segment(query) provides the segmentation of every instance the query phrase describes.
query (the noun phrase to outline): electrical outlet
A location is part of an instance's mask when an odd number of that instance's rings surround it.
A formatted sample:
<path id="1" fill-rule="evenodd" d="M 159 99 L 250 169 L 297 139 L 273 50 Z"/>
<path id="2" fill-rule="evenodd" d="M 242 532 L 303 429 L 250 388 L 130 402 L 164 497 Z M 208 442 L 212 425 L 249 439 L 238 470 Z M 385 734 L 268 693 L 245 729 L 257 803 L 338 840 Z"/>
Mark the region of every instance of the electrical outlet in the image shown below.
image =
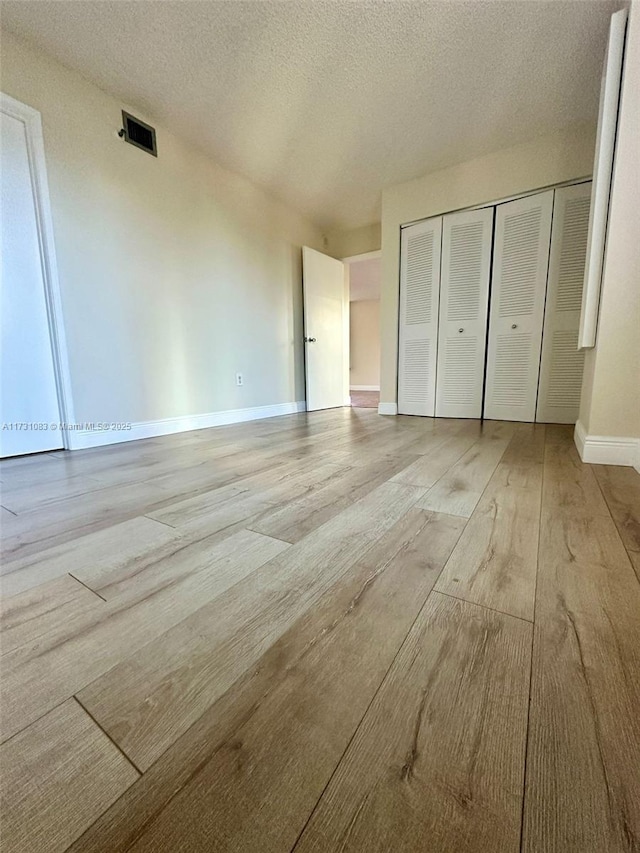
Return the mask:
<path id="1" fill-rule="evenodd" d="M 241 373 L 237 373 L 236 376 L 236 382 L 237 386 L 243 386 L 244 382 L 243 381 L 243 374 Z"/>

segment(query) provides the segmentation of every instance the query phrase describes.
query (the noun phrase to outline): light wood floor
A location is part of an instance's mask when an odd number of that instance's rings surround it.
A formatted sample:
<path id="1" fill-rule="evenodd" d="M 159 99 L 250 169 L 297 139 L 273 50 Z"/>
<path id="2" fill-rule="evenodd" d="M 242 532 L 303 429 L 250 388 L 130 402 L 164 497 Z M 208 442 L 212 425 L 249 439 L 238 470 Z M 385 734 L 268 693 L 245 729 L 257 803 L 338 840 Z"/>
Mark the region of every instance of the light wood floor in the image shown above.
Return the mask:
<path id="1" fill-rule="evenodd" d="M 443 852 L 610 853 L 640 850 L 640 491 L 640 476 L 631 469 L 582 465 L 567 427 L 378 416 L 373 410 L 338 409 L 96 449 L 6 461 L 2 465 L 2 849 L 10 853 L 49 851 L 241 851 L 245 853 Z"/>
<path id="2" fill-rule="evenodd" d="M 379 400 L 380 395 L 378 391 L 356 391 L 352 389 L 350 392 L 351 402 L 352 407 L 357 408 L 378 408 Z"/>

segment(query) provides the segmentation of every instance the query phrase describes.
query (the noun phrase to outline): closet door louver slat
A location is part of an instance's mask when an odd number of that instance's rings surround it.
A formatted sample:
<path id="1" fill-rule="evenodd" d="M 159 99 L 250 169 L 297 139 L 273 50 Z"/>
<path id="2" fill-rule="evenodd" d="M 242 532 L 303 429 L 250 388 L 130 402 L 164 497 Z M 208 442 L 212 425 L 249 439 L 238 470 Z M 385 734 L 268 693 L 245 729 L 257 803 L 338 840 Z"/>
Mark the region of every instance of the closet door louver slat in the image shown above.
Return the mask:
<path id="1" fill-rule="evenodd" d="M 398 413 L 404 414 L 434 416 L 435 408 L 435 390 L 436 372 L 442 216 L 403 229 L 401 237 L 401 266 L 398 395 Z"/>
<path id="2" fill-rule="evenodd" d="M 494 256 L 484 416 L 488 418 L 532 422 L 535 418 L 546 285 L 553 200 L 553 190 L 497 206 Z"/>
<path id="3" fill-rule="evenodd" d="M 493 222 L 493 207 L 448 215 L 443 218 L 442 263 L 440 298 L 436 398 L 436 415 L 442 417 L 481 418 L 485 354 L 486 330 Z"/>
<path id="4" fill-rule="evenodd" d="M 591 182 L 556 190 L 555 197 L 541 363 L 536 420 L 549 423 L 575 423 L 578 417 L 585 352 L 578 350 L 578 341 L 588 234 L 591 191 Z"/>

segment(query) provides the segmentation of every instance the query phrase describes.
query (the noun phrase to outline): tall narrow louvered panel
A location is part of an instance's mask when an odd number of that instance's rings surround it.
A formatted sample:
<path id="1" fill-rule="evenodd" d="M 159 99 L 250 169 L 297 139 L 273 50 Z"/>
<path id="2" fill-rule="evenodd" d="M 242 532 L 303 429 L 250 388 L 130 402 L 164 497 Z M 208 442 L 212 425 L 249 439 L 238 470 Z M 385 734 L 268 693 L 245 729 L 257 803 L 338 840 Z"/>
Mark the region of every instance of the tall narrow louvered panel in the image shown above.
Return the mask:
<path id="1" fill-rule="evenodd" d="M 444 417 L 481 418 L 485 356 L 488 301 L 494 209 L 486 208 L 447 215 L 443 219 L 442 256 L 436 390 L 436 415 Z"/>
<path id="2" fill-rule="evenodd" d="M 531 334 L 526 333 L 515 335 L 498 335 L 495 347 L 495 366 L 493 378 L 493 399 L 494 405 L 512 408 L 517 407 L 523 408 L 527 406 L 528 396 L 528 381 L 530 369 Z"/>
<path id="3" fill-rule="evenodd" d="M 398 361 L 398 413 L 405 414 L 433 416 L 435 409 L 435 397 L 441 245 L 442 233 L 442 216 L 403 229 L 401 238 L 400 305 L 399 348 Z"/>
<path id="4" fill-rule="evenodd" d="M 407 405 L 421 407 L 429 406 L 429 390 L 428 383 L 425 383 L 425 377 L 429 377 L 434 367 L 430 362 L 431 350 L 431 342 L 427 340 L 410 340 L 405 342 L 401 356 L 401 362 L 403 377 L 403 398 Z"/>
<path id="5" fill-rule="evenodd" d="M 452 416 L 445 411 L 449 407 L 464 407 L 475 406 L 478 396 L 477 359 L 478 337 L 467 337 L 463 339 L 450 339 L 445 341 L 439 353 L 445 366 L 442 372 L 437 373 L 437 405 L 436 416 Z M 480 393 L 482 385 L 482 379 L 480 375 Z M 473 413 L 470 417 L 477 416 Z"/>
<path id="6" fill-rule="evenodd" d="M 577 348 L 578 340 L 578 330 L 554 330 L 550 338 L 550 365 L 545 396 L 545 407 L 551 412 L 562 410 L 569 408 L 575 413 L 571 424 L 576 421 L 579 408 L 584 360 L 584 353 Z"/>
<path id="7" fill-rule="evenodd" d="M 553 423 L 575 423 L 578 418 L 584 358 L 584 353 L 578 350 L 578 342 L 588 234 L 591 182 L 555 190 L 555 196 L 546 305 L 536 420 Z"/>
<path id="8" fill-rule="evenodd" d="M 406 293 L 405 319 L 407 324 L 412 325 L 430 323 L 432 319 L 434 272 L 434 231 L 416 235 L 408 239 L 406 264 L 407 268 L 405 285 Z"/>
<path id="9" fill-rule="evenodd" d="M 546 286 L 553 201 L 553 190 L 497 206 L 489 331 L 484 415 L 488 418 L 532 422 L 535 418 Z"/>

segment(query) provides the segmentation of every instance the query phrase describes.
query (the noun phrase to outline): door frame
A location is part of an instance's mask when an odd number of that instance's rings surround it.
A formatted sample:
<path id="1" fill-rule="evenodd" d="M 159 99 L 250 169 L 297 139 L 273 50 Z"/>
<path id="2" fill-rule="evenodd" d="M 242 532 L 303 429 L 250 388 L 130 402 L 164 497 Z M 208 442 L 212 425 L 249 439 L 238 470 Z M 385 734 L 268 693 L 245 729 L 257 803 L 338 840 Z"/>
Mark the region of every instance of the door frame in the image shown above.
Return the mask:
<path id="1" fill-rule="evenodd" d="M 68 425 L 75 423 L 68 355 L 64 326 L 61 294 L 58 274 L 45 154 L 41 115 L 39 111 L 0 91 L 0 111 L 24 124 L 35 211 L 49 331 L 61 421 L 66 427 L 60 430 L 64 450 L 70 448 Z"/>

